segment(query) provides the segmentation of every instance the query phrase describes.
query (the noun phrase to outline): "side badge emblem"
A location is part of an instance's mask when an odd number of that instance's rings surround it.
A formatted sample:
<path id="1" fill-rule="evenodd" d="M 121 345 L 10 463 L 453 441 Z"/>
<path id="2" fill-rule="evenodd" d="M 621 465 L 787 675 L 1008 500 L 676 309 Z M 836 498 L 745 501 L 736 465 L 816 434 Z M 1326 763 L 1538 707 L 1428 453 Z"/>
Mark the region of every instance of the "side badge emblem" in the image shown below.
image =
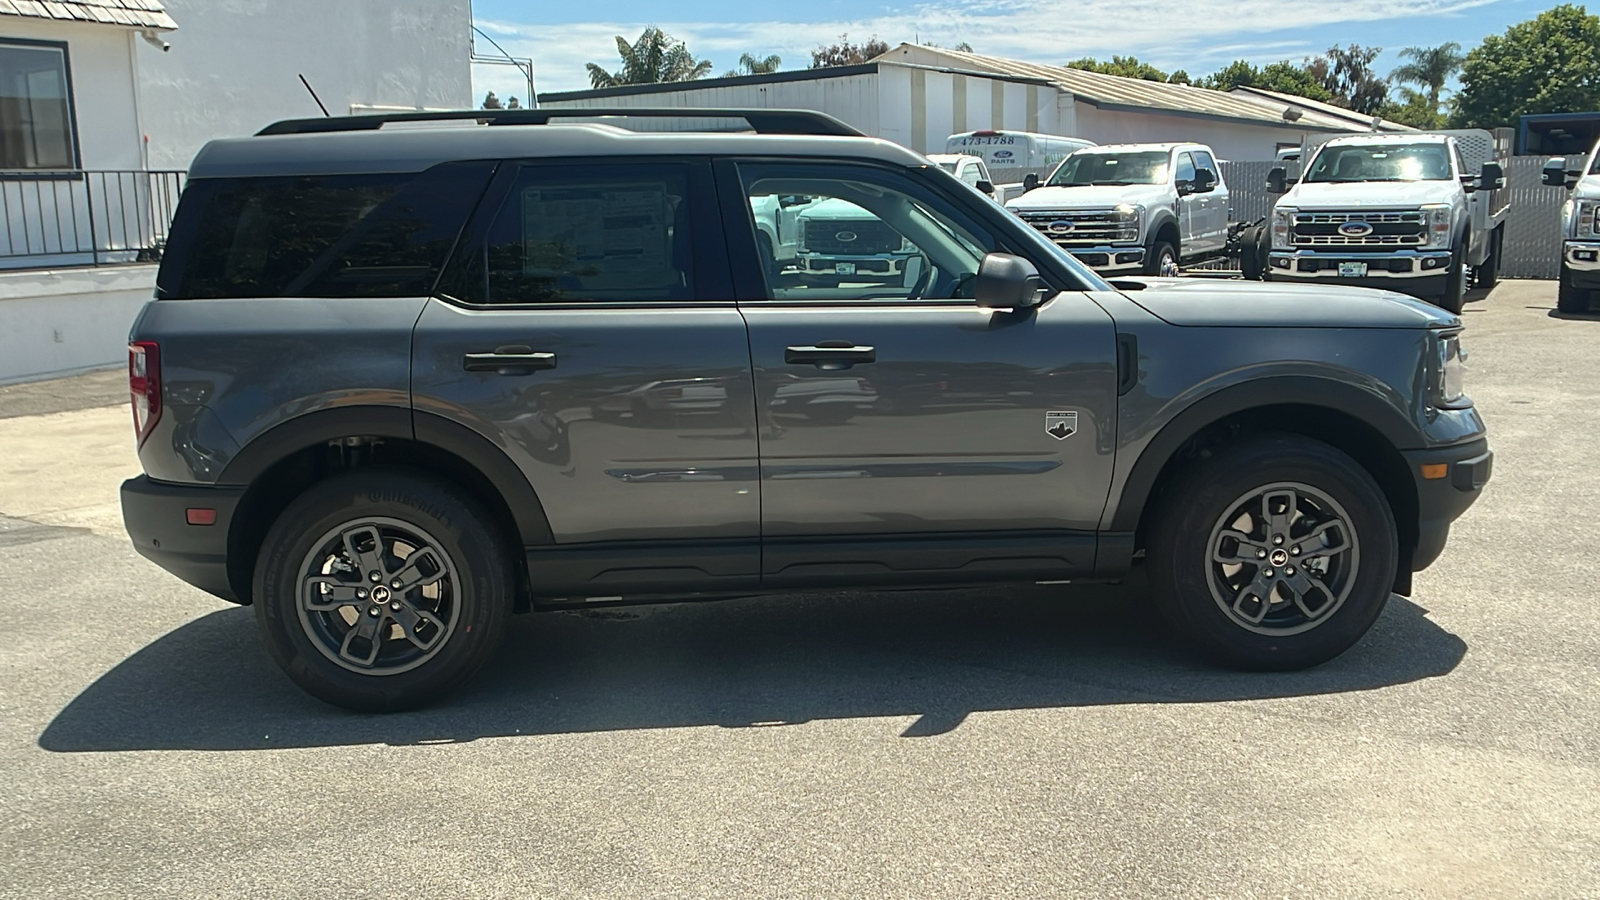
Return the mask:
<path id="1" fill-rule="evenodd" d="M 1076 433 L 1078 425 L 1078 413 L 1074 411 L 1047 411 L 1045 415 L 1045 432 L 1057 440 L 1065 439 Z"/>

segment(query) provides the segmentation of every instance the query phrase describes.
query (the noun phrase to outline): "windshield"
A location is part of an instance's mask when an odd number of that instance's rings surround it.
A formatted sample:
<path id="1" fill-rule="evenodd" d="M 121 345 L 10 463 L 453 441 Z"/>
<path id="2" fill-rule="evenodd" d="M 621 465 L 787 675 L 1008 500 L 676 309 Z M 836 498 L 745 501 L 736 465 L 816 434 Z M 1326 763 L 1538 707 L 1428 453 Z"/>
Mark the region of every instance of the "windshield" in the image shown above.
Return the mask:
<path id="1" fill-rule="evenodd" d="M 957 162 L 953 161 L 943 161 L 938 163 L 938 166 L 948 172 L 954 174 L 957 167 Z"/>
<path id="2" fill-rule="evenodd" d="M 1326 146 L 1315 159 L 1302 181 L 1308 182 L 1347 182 L 1451 180 L 1447 146 L 1441 143 L 1391 144 Z"/>
<path id="3" fill-rule="evenodd" d="M 1147 151 L 1122 153 L 1082 150 L 1068 156 L 1047 183 L 1052 186 L 1158 184 L 1164 184 L 1167 180 L 1169 153 L 1165 151 Z"/>

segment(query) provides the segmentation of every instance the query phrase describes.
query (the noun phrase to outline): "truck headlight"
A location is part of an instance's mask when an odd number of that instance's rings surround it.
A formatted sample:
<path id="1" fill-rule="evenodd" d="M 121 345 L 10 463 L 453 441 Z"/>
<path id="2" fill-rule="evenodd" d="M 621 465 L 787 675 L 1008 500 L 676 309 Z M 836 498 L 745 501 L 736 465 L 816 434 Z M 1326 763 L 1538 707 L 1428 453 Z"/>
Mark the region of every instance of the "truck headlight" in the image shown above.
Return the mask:
<path id="1" fill-rule="evenodd" d="M 1122 204 L 1113 209 L 1113 219 L 1119 226 L 1117 233 L 1117 239 L 1123 241 L 1137 241 L 1140 237 L 1145 210 L 1144 205 L 1128 204 Z"/>
<path id="2" fill-rule="evenodd" d="M 1298 210 L 1293 207 L 1279 207 L 1273 208 L 1271 222 L 1271 246 L 1275 249 L 1292 249 L 1292 243 L 1291 236 L 1294 218 Z"/>
<path id="3" fill-rule="evenodd" d="M 1432 399 L 1434 407 L 1446 409 L 1470 407 L 1472 402 L 1465 395 L 1464 382 L 1466 352 L 1462 349 L 1460 332 L 1437 334 L 1435 341 L 1436 356 L 1432 381 Z"/>
<path id="4" fill-rule="evenodd" d="M 1600 207 L 1600 201 L 1590 200 L 1576 200 L 1574 204 L 1574 213 L 1573 218 L 1576 224 L 1573 233 L 1573 237 L 1590 237 L 1600 232 L 1600 216 L 1597 216 L 1597 207 Z"/>
<path id="5" fill-rule="evenodd" d="M 1448 204 L 1430 204 L 1422 207 L 1424 218 L 1425 234 L 1424 247 L 1438 249 L 1448 249 L 1452 241 L 1451 225 L 1452 211 Z"/>

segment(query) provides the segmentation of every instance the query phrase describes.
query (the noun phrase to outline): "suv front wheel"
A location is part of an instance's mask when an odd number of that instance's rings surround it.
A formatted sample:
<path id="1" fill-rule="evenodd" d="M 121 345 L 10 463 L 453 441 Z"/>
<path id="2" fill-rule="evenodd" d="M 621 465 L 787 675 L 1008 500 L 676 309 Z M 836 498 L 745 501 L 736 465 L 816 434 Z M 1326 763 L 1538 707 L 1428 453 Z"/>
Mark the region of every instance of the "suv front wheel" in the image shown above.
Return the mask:
<path id="1" fill-rule="evenodd" d="M 1149 535 L 1148 561 L 1157 607 L 1175 632 L 1190 639 L 1201 653 L 1222 665 L 1251 670 L 1292 670 L 1316 665 L 1346 652 L 1372 626 L 1389 598 L 1398 560 L 1397 528 L 1385 496 L 1369 474 L 1341 451 L 1320 442 L 1294 435 L 1270 435 L 1224 448 L 1193 465 L 1166 489 Z"/>
<path id="2" fill-rule="evenodd" d="M 451 485 L 406 470 L 373 468 L 336 475 L 309 488 L 280 515 L 266 537 L 257 565 L 254 594 L 258 623 L 272 657 L 301 688 L 328 703 L 360 711 L 392 711 L 424 705 L 465 682 L 490 658 L 504 632 L 516 578 L 504 540 L 478 503 Z"/>

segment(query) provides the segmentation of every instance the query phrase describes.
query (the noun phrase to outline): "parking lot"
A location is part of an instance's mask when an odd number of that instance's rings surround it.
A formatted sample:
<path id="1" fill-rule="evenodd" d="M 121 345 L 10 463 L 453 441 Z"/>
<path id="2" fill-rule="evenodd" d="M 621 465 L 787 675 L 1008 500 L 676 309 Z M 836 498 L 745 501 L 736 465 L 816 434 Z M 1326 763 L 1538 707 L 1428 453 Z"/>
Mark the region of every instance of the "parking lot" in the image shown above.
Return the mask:
<path id="1" fill-rule="evenodd" d="M 1458 523 L 1447 551 L 1350 654 L 1310 672 L 1249 676 L 1197 666 L 1149 626 L 1140 585 L 812 595 L 520 616 L 498 659 L 467 689 L 441 708 L 391 716 L 355 716 L 312 701 L 277 671 L 258 641 L 252 612 L 205 596 L 137 556 L 121 531 L 115 485 L 138 471 L 121 376 L 101 374 L 44 389 L 0 387 L 0 787 L 0 897 L 252 896 L 929 897 L 1600 897 L 1600 566 L 1595 523 L 1600 517 L 1600 318 L 1557 318 L 1553 282 L 1508 282 L 1468 304 L 1469 389 L 1488 420 L 1497 471 L 1481 502 Z"/>

